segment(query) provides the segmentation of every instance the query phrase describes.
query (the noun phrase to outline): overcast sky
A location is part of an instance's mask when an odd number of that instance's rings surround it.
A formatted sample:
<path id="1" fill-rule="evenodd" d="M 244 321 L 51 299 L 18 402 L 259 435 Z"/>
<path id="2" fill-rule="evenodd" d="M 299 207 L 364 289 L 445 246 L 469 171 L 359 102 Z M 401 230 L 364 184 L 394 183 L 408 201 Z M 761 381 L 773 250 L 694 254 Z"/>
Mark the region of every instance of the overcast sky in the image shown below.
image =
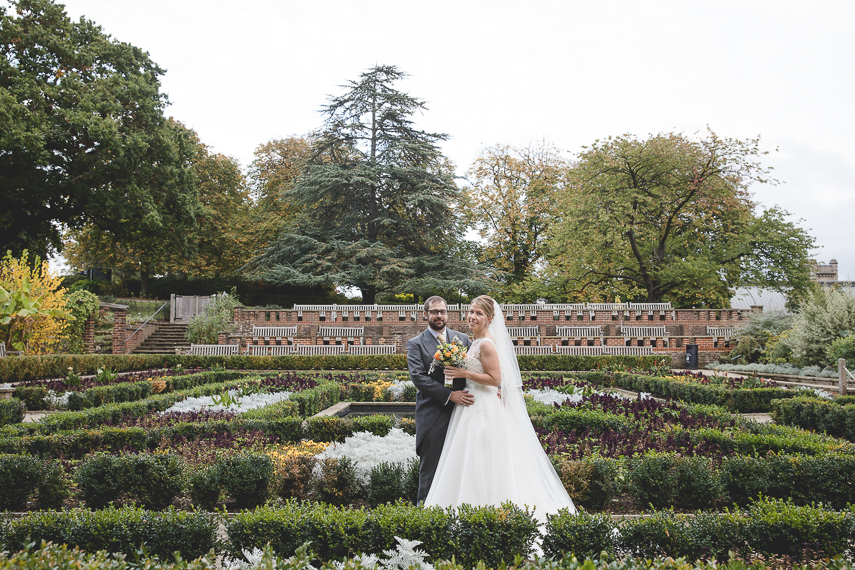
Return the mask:
<path id="1" fill-rule="evenodd" d="M 781 205 L 817 240 L 817 260 L 838 259 L 841 279 L 855 279 L 855 251 L 852 245 L 855 208 L 855 141 L 853 59 L 855 48 L 855 4 L 850 1 L 607 1 L 401 0 L 241 0 L 69 0 L 64 4 L 73 20 L 85 15 L 114 37 L 148 51 L 155 62 L 167 70 L 162 84 L 172 103 L 167 112 L 197 131 L 205 144 L 248 165 L 257 146 L 273 138 L 304 134 L 321 125 L 320 106 L 344 84 L 375 64 L 393 64 L 412 75 L 398 87 L 428 102 L 428 111 L 416 120 L 418 127 L 451 135 L 442 148 L 463 174 L 484 147 L 500 143 L 523 146 L 544 138 L 572 155 L 598 138 L 627 133 L 643 136 L 675 130 L 690 134 L 710 128 L 720 136 L 734 138 L 761 137 L 763 148 L 774 152 L 765 159 L 782 185 L 754 187 L 755 199 L 763 206 Z"/>

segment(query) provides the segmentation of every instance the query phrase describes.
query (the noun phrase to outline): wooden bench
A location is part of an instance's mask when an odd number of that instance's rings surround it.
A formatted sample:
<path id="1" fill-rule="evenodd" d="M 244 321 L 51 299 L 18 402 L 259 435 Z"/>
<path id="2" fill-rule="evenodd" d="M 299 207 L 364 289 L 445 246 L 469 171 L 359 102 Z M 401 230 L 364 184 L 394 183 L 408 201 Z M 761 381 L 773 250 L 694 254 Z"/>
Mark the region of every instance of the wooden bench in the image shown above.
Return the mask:
<path id="1" fill-rule="evenodd" d="M 636 356 L 653 355 L 653 348 L 649 346 L 638 347 L 624 346 L 603 346 L 603 355 L 628 356 Z"/>
<path id="2" fill-rule="evenodd" d="M 293 345 L 248 345 L 245 354 L 252 356 L 279 356 L 290 355 L 294 353 L 294 349 Z"/>
<path id="3" fill-rule="evenodd" d="M 235 355 L 239 354 L 239 345 L 217 345 L 195 344 L 191 344 L 191 346 L 186 353 L 188 355 L 216 356 Z"/>
<path id="4" fill-rule="evenodd" d="M 603 346 L 556 346 L 554 351 L 558 354 L 569 355 L 599 356 L 603 355 Z"/>
<path id="5" fill-rule="evenodd" d="M 517 337 L 535 337 L 539 336 L 539 328 L 535 326 L 531 327 L 508 327 L 508 333 L 512 338 Z"/>
<path id="6" fill-rule="evenodd" d="M 392 354 L 396 354 L 396 349 L 395 345 L 352 345 L 348 347 L 348 354 L 355 355 L 369 355 Z"/>
<path id="7" fill-rule="evenodd" d="M 726 340 L 728 340 L 735 334 L 735 329 L 731 327 L 721 327 L 707 326 L 707 335 L 714 337 L 714 341 L 717 340 L 717 337 L 722 337 Z"/>
<path id="8" fill-rule="evenodd" d="M 299 355 L 340 355 L 344 354 L 345 345 L 295 345 L 295 349 L 294 354 Z"/>
<path id="9" fill-rule="evenodd" d="M 297 333 L 297 326 L 282 327 L 253 326 L 252 335 L 253 337 L 274 338 L 278 339 L 288 337 L 294 337 Z"/>
<path id="10" fill-rule="evenodd" d="M 0 357 L 5 357 L 13 355 L 19 356 L 23 355 L 23 351 L 18 351 L 6 350 L 5 346 L 5 342 L 0 342 Z"/>
<path id="11" fill-rule="evenodd" d="M 318 336 L 329 337 L 360 337 L 364 335 L 364 327 L 319 327 Z"/>
<path id="12" fill-rule="evenodd" d="M 553 354 L 553 348 L 550 344 L 545 346 L 516 346 L 514 347 L 516 355 L 544 355 Z"/>

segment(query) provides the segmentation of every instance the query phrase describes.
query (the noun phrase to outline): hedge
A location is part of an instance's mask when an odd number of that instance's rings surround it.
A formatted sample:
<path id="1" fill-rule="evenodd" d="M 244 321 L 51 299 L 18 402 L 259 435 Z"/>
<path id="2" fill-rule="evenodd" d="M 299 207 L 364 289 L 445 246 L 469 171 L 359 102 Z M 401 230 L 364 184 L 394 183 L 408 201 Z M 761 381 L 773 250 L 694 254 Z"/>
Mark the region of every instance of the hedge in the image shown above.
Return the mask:
<path id="1" fill-rule="evenodd" d="M 203 512 L 183 512 L 172 509 L 162 512 L 155 512 L 134 508 L 115 509 L 111 507 L 97 511 L 79 509 L 36 512 L 8 521 L 2 532 L 2 541 L 4 550 L 17 551 L 23 549 L 30 542 L 50 541 L 59 544 L 65 544 L 89 552 L 106 551 L 124 554 L 133 557 L 143 543 L 148 552 L 163 559 L 174 559 L 173 553 L 177 552 L 186 559 L 198 558 L 215 548 L 218 518 L 215 514 Z"/>
<path id="2" fill-rule="evenodd" d="M 732 389 L 723 386 L 705 385 L 687 380 L 676 380 L 652 376 L 620 373 L 609 374 L 595 373 L 593 374 L 578 374 L 579 379 L 597 382 L 607 386 L 614 386 L 633 391 L 650 393 L 663 397 L 669 397 L 687 402 L 722 406 L 734 412 L 747 413 L 770 412 L 773 401 L 795 397 L 795 392 L 778 388 Z"/>
<path id="3" fill-rule="evenodd" d="M 229 356 L 153 355 L 90 355 L 56 355 L 15 357 L 0 359 L 0 378 L 4 382 L 15 382 L 53 378 L 65 378 L 70 366 L 79 374 L 94 374 L 98 368 L 122 372 L 174 367 L 177 363 L 189 368 L 220 366 L 235 370 L 407 370 L 406 354 L 385 355 L 263 356 L 233 355 Z M 564 355 L 521 355 L 517 358 L 522 371 L 576 371 L 610 369 L 646 369 L 670 365 L 670 356 L 586 356 Z"/>
<path id="4" fill-rule="evenodd" d="M 310 540 L 312 550 L 322 561 L 343 560 L 357 553 L 379 553 L 394 546 L 394 536 L 423 542 L 420 546 L 433 561 L 454 558 L 465 567 L 474 568 L 481 559 L 490 567 L 513 562 L 516 555 L 528 556 L 537 533 L 537 524 L 532 515 L 511 504 L 506 504 L 499 508 L 464 506 L 454 512 L 437 507 L 423 508 L 399 503 L 372 510 L 341 508 L 322 503 L 300 503 L 290 501 L 280 507 L 265 507 L 237 514 L 226 523 L 228 538 L 227 551 L 234 557 L 245 549 L 261 548 L 269 542 L 274 552 L 284 556 L 293 555 L 299 546 Z"/>
<path id="5" fill-rule="evenodd" d="M 738 510 L 721 514 L 697 512 L 691 517 L 675 514 L 671 511 L 658 511 L 650 517 L 614 522 L 605 515 L 571 515 L 564 513 L 550 519 L 546 526 L 543 548 L 545 555 L 555 557 L 569 551 L 581 556 L 594 554 L 594 548 L 615 551 L 633 552 L 642 557 L 651 558 L 664 554 L 673 557 L 684 557 L 693 560 L 703 557 L 726 558 L 729 551 L 736 549 L 761 553 L 767 556 L 788 556 L 798 560 L 803 558 L 805 548 L 812 549 L 814 554 L 822 557 L 841 555 L 848 547 L 848 543 L 855 538 L 855 519 L 851 510 L 836 512 L 821 507 L 799 506 L 783 501 L 769 499 L 754 503 L 746 510 Z"/>
<path id="6" fill-rule="evenodd" d="M 801 397 L 773 402 L 771 416 L 777 423 L 814 431 L 826 432 L 830 435 L 844 438 L 855 443 L 855 407 L 852 403 L 853 397 L 844 396 L 829 400 L 805 397 Z"/>

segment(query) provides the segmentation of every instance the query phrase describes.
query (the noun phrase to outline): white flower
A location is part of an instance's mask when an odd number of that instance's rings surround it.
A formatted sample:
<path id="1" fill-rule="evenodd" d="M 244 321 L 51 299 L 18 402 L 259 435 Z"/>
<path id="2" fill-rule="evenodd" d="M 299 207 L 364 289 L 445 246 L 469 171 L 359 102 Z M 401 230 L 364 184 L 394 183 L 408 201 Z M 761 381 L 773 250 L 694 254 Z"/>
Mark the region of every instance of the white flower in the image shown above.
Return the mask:
<path id="1" fill-rule="evenodd" d="M 396 401 L 400 401 L 403 397 L 406 388 L 410 386 L 414 386 L 413 382 L 408 380 L 402 381 L 398 379 L 395 379 L 392 385 L 388 389 L 388 390 Z"/>
<path id="2" fill-rule="evenodd" d="M 343 443 L 332 443 L 322 452 L 316 455 L 318 459 L 347 457 L 355 464 L 358 479 L 364 484 L 368 483 L 371 469 L 382 463 L 404 464 L 417 458 L 415 437 L 407 434 L 398 428 L 392 428 L 388 435 L 381 437 L 368 432 L 359 432 L 345 439 Z"/>
<path id="3" fill-rule="evenodd" d="M 651 393 L 644 392 L 640 392 L 639 395 L 639 400 L 650 399 L 652 399 Z"/>
<path id="4" fill-rule="evenodd" d="M 549 405 L 556 404 L 560 404 L 564 402 L 574 403 L 581 402 L 584 397 L 581 391 L 575 391 L 571 394 L 547 388 L 542 390 L 538 389 L 527 390 L 525 394 L 530 396 L 536 401 Z"/>
<path id="5" fill-rule="evenodd" d="M 46 409 L 65 409 L 68 405 L 68 400 L 70 392 L 66 392 L 58 396 L 56 392 L 49 389 L 47 394 L 43 399 Z"/>
<path id="6" fill-rule="evenodd" d="M 168 409 L 160 413 L 200 411 L 204 410 L 215 411 L 244 412 L 250 410 L 264 407 L 289 398 L 292 392 L 287 392 L 269 393 L 256 393 L 240 397 L 240 401 L 229 406 L 214 405 L 214 399 L 210 396 L 187 398 L 185 400 L 178 402 Z M 231 398 L 236 399 L 238 394 L 238 390 L 229 390 L 228 392 Z"/>
<path id="7" fill-rule="evenodd" d="M 385 568 L 390 569 L 407 570 L 413 566 L 419 565 L 424 570 L 433 570 L 433 566 L 425 561 L 427 553 L 416 548 L 422 541 L 411 541 L 395 536 L 396 541 L 398 541 L 397 551 L 393 550 L 384 550 L 384 555 L 389 556 L 388 560 L 383 561 Z"/>

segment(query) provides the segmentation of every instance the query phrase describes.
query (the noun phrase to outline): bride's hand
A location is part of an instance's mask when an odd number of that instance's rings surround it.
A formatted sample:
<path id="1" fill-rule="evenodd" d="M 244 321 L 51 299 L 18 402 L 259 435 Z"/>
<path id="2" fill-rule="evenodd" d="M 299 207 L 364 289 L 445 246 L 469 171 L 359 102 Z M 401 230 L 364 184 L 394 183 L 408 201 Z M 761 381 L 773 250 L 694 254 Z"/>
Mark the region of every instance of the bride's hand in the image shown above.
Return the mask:
<path id="1" fill-rule="evenodd" d="M 457 378 L 469 378 L 469 371 L 465 369 L 449 366 L 445 367 L 446 376 Z"/>

